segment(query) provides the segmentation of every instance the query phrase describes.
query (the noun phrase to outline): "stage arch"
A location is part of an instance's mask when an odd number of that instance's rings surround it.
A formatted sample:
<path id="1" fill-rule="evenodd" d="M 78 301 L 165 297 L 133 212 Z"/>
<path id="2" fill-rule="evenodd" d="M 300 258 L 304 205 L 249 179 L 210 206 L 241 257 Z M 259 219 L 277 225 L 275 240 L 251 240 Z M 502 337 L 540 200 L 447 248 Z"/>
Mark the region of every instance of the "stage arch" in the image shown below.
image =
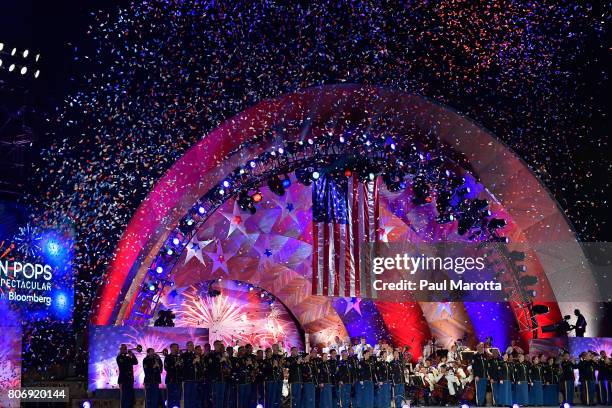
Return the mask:
<path id="1" fill-rule="evenodd" d="M 564 258 L 573 260 L 575 265 L 557 266 L 554 253 L 546 257 L 529 257 L 526 263 L 529 271 L 542 277 L 538 290 L 550 291 L 549 299 L 598 299 L 594 277 L 589 273 L 581 274 L 580 285 L 568 285 L 575 266 L 586 264 L 584 256 L 564 215 L 546 189 L 513 152 L 487 131 L 449 109 L 419 96 L 382 88 L 357 85 L 338 85 L 308 89 L 262 102 L 225 122 L 189 150 L 159 181 L 138 209 L 124 232 L 92 316 L 93 324 L 122 324 L 134 321 L 134 305 L 145 284 L 151 266 L 173 232 L 193 210 L 197 202 L 220 185 L 226 176 L 240 166 L 289 143 L 316 141 L 334 134 L 336 128 L 348 129 L 347 124 L 374 132 L 387 131 L 379 128 L 382 124 L 421 149 L 442 149 L 465 173 L 473 176 L 493 210 L 508 221 L 502 232 L 513 242 L 534 245 L 545 243 L 553 237 L 563 244 Z M 420 343 L 431 334 L 448 339 L 459 338 L 466 330 L 472 339 L 482 339 L 493 327 L 486 319 L 493 313 L 520 320 L 516 310 L 508 311 L 508 304 L 463 305 L 459 303 L 445 304 L 405 304 L 395 308 L 387 304 L 357 299 L 331 299 L 312 296 L 307 271 L 296 274 L 295 269 L 276 265 L 276 273 L 249 276 L 250 283 L 260 286 L 279 298 L 292 312 L 305 332 L 322 342 L 336 335 L 347 336 L 368 328 L 355 329 L 345 318 L 358 308 L 372 311 L 371 320 L 382 333 L 398 342 L 414 342 L 420 349 Z M 576 307 L 576 302 L 553 302 L 549 316 L 536 318 L 541 327 Z M 594 304 L 583 303 L 579 306 L 591 320 L 589 328 L 595 330 L 598 310 Z M 234 213 L 234 203 L 229 199 L 213 212 Z M 410 327 L 403 327 L 399 311 L 409 317 Z M 499 335 L 506 338 L 517 334 L 511 329 Z M 227 273 L 227 279 L 238 278 Z M 203 280 L 214 276 L 201 276 Z"/>

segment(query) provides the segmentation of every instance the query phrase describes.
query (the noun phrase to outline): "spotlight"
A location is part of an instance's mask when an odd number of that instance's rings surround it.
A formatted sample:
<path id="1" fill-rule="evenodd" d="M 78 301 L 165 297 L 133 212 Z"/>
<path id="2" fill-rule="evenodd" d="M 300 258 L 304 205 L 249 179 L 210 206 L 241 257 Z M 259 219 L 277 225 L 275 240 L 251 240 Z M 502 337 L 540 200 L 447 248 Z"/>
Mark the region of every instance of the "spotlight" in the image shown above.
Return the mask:
<path id="1" fill-rule="evenodd" d="M 38 78 L 40 74 L 40 70 L 36 70 L 34 74 L 34 78 Z"/>
<path id="2" fill-rule="evenodd" d="M 158 274 L 162 274 L 163 272 L 163 267 L 159 266 L 157 266 L 156 271 Z"/>
<path id="3" fill-rule="evenodd" d="M 3 63 L 1 59 L 0 60 L 0 67 L 2 67 L 2 63 Z"/>
<path id="4" fill-rule="evenodd" d="M 202 215 L 205 213 L 205 208 L 200 206 L 198 209 L 198 213 Z"/>
<path id="5" fill-rule="evenodd" d="M 82 408 L 91 408 L 92 406 L 90 401 L 86 400 L 82 402 L 81 405 Z"/>
<path id="6" fill-rule="evenodd" d="M 345 142 L 345 138 L 342 136 L 340 136 L 339 139 L 340 143 L 344 143 Z"/>
<path id="7" fill-rule="evenodd" d="M 566 402 L 567 403 L 563 403 L 560 408 L 571 408 L 571 405 L 570 404 Z"/>
<path id="8" fill-rule="evenodd" d="M 462 404 L 461 403 L 460 408 L 470 408 L 468 404 Z"/>
<path id="9" fill-rule="evenodd" d="M 27 72 L 27 67 L 23 66 L 20 71 L 21 75 L 25 75 Z"/>
<path id="10" fill-rule="evenodd" d="M 40 57 L 40 54 L 38 54 L 35 56 L 35 60 L 37 63 Z"/>
<path id="11" fill-rule="evenodd" d="M 536 285 L 538 281 L 537 277 L 533 275 L 524 275 L 526 276 L 521 276 L 519 280 L 520 284 L 524 287 Z"/>
<path id="12" fill-rule="evenodd" d="M 223 187 L 228 188 L 230 187 L 230 181 L 228 180 L 224 180 L 222 183 Z"/>
<path id="13" fill-rule="evenodd" d="M 504 219 L 496 218 L 489 220 L 488 227 L 490 229 L 495 229 L 502 228 L 506 226 L 506 220 Z"/>
<path id="14" fill-rule="evenodd" d="M 9 72 L 12 72 L 15 68 L 15 64 L 11 64 L 9 67 Z"/>
<path id="15" fill-rule="evenodd" d="M 317 171 L 313 171 L 311 176 L 312 176 L 313 181 L 314 180 L 318 180 L 320 177 L 320 173 Z"/>
<path id="16" fill-rule="evenodd" d="M 305 169 L 299 169 L 295 170 L 295 175 L 298 182 L 306 186 L 310 185 L 312 181 L 311 181 L 309 172 Z"/>
<path id="17" fill-rule="evenodd" d="M 249 165 L 251 168 L 255 168 L 256 167 L 256 163 L 255 161 L 251 161 L 250 160 Z"/>
<path id="18" fill-rule="evenodd" d="M 286 175 L 282 182 L 284 188 L 286 189 L 291 186 L 291 181 L 288 175 Z"/>
<path id="19" fill-rule="evenodd" d="M 148 291 L 151 292 L 156 292 L 157 288 L 157 286 L 154 282 L 150 282 L 147 287 Z"/>
<path id="20" fill-rule="evenodd" d="M 344 176 L 348 178 L 349 177 L 351 177 L 352 173 L 352 171 L 348 168 L 344 170 Z"/>
<path id="21" fill-rule="evenodd" d="M 170 256 L 174 254 L 172 253 L 174 253 L 172 249 L 169 248 L 167 251 L 167 255 Z"/>
<path id="22" fill-rule="evenodd" d="M 11 56 L 14 56 L 16 54 L 17 50 L 16 48 L 13 48 L 11 52 Z"/>
<path id="23" fill-rule="evenodd" d="M 515 404 L 512 405 L 512 408 L 520 408 L 520 405 L 515 403 Z"/>
<path id="24" fill-rule="evenodd" d="M 219 195 L 224 195 L 225 193 L 224 189 L 220 188 L 218 191 Z"/>
<path id="25" fill-rule="evenodd" d="M 180 244 L 180 240 L 176 237 L 172 239 L 174 240 L 172 241 L 175 246 L 178 246 Z"/>
<path id="26" fill-rule="evenodd" d="M 256 210 L 253 204 L 254 202 L 253 198 L 249 196 L 246 192 L 242 192 L 239 196 L 237 201 L 240 208 L 244 211 L 250 211 L 253 215 L 256 211 Z"/>
<path id="27" fill-rule="evenodd" d="M 264 408 L 262 404 L 258 404 L 257 403 L 256 408 Z"/>
<path id="28" fill-rule="evenodd" d="M 282 182 L 278 176 L 273 176 L 272 178 L 268 179 L 267 184 L 270 190 L 274 193 L 279 196 L 281 196 L 285 194 L 284 183 Z"/>
<path id="29" fill-rule="evenodd" d="M 0 42 L 0 50 L 1 52 L 4 48 L 4 43 Z"/>
<path id="30" fill-rule="evenodd" d="M 29 50 L 25 49 L 27 50 L 24 50 L 22 54 L 23 58 L 27 58 L 27 57 L 29 54 Z"/>
<path id="31" fill-rule="evenodd" d="M 252 195 L 252 198 L 255 203 L 261 202 L 263 198 L 262 194 L 260 192 L 256 192 L 256 193 Z"/>
<path id="32" fill-rule="evenodd" d="M 284 149 L 281 147 L 279 148 L 278 149 L 279 154 L 284 154 Z"/>

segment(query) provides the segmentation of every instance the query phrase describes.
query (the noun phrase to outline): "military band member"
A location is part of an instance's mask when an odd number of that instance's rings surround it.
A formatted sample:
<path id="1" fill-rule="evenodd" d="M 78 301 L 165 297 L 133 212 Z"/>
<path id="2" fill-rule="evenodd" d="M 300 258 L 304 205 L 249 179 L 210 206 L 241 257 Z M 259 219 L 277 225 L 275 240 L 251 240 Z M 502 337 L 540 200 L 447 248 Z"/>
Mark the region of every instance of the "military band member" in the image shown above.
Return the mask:
<path id="1" fill-rule="evenodd" d="M 351 360 L 349 358 L 347 350 L 342 350 L 340 360 L 337 366 L 336 382 L 337 384 L 337 407 L 344 408 L 349 408 L 351 401 L 351 394 L 356 372 L 355 367 Z"/>
<path id="2" fill-rule="evenodd" d="M 499 406 L 508 406 L 512 405 L 512 382 L 514 381 L 513 374 L 513 367 L 509 361 L 510 357 L 506 352 L 502 357 L 502 360 L 498 362 L 496 373 L 497 389 L 496 404 Z"/>
<path id="3" fill-rule="evenodd" d="M 547 363 L 543 368 L 543 404 L 546 406 L 555 406 L 559 404 L 559 371 L 557 366 L 553 357 L 549 357 Z"/>
<path id="4" fill-rule="evenodd" d="M 337 377 L 336 379 L 337 374 L 339 359 L 339 352 L 335 349 L 331 349 L 329 353 L 328 365 L 329 367 L 333 382 L 332 385 L 333 388 L 332 393 L 332 403 L 333 407 L 338 407 L 338 396 Z"/>
<path id="5" fill-rule="evenodd" d="M 145 408 L 158 408 L 160 396 L 160 391 L 159 386 L 161 382 L 161 375 L 163 368 L 163 364 L 160 358 L 153 348 L 148 348 L 146 357 L 143 360 L 144 381 L 145 395 Z"/>
<path id="6" fill-rule="evenodd" d="M 187 408 L 196 408 L 199 404 L 197 392 L 197 387 L 195 366 L 194 362 L 195 358 L 195 350 L 193 342 L 191 341 L 186 343 L 186 349 L 180 356 L 182 363 L 182 371 L 184 407 Z"/>
<path id="7" fill-rule="evenodd" d="M 528 384 L 530 383 L 529 376 L 529 371 L 526 363 L 524 354 L 518 354 L 518 361 L 514 363 L 514 375 L 513 398 L 513 404 L 519 404 L 520 406 L 529 404 Z"/>
<path id="8" fill-rule="evenodd" d="M 543 404 L 542 368 L 538 356 L 534 356 L 530 365 L 529 366 L 529 377 L 530 381 L 529 396 L 529 404 L 532 406 L 542 406 Z"/>
<path id="9" fill-rule="evenodd" d="M 318 363 L 318 385 L 319 401 L 318 408 L 333 408 L 333 401 L 332 397 L 333 395 L 334 373 L 332 373 L 329 363 L 329 358 L 327 353 L 322 353 L 320 361 Z"/>
<path id="10" fill-rule="evenodd" d="M 291 408 L 301 408 L 301 402 L 303 378 L 302 371 L 303 358 L 299 355 L 296 347 L 292 347 L 290 350 L 290 355 L 287 359 L 286 364 L 285 363 L 288 373 L 289 392 L 290 400 L 290 404 Z"/>
<path id="11" fill-rule="evenodd" d="M 182 396 L 182 360 L 179 354 L 179 349 L 178 344 L 172 343 L 170 346 L 170 354 L 167 355 L 164 360 L 164 368 L 166 371 L 166 376 L 165 380 L 167 391 L 167 407 L 169 408 L 180 407 L 181 398 Z"/>
<path id="12" fill-rule="evenodd" d="M 134 379 L 133 366 L 138 364 L 138 362 L 132 351 L 127 349 L 127 345 L 121 344 L 119 352 L 116 358 L 116 362 L 119 370 L 118 383 L 120 390 L 120 394 L 121 408 L 129 408 L 134 406 Z"/>
<path id="13" fill-rule="evenodd" d="M 303 380 L 301 401 L 302 405 L 302 408 L 315 408 L 316 398 L 317 369 L 316 360 L 316 351 L 312 350 L 309 354 L 304 357 L 302 368 L 302 376 Z"/>
<path id="14" fill-rule="evenodd" d="M 486 398 L 487 378 L 488 378 L 487 371 L 487 360 L 484 351 L 484 344 L 480 342 L 477 346 L 477 352 L 474 356 L 472 364 L 475 386 L 475 403 L 479 406 L 484 406 Z"/>
<path id="15" fill-rule="evenodd" d="M 608 395 L 608 385 L 606 380 L 609 375 L 608 373 L 609 367 L 606 363 L 607 357 L 606 352 L 602 350 L 599 355 L 599 359 L 596 363 L 597 375 L 597 391 L 599 403 L 603 406 L 611 402 Z"/>
<path id="16" fill-rule="evenodd" d="M 361 408 L 372 408 L 374 403 L 374 390 L 373 386 L 374 376 L 374 362 L 371 356 L 371 351 L 368 349 L 363 352 L 363 359 L 359 361 L 359 366 L 357 380 L 355 385 L 356 401 L 357 406 Z"/>
<path id="17" fill-rule="evenodd" d="M 385 349 L 381 349 L 379 353 L 379 357 L 374 366 L 375 371 L 374 375 L 376 383 L 375 402 L 375 406 L 380 408 L 390 406 L 391 404 L 391 400 L 390 367 L 387 361 L 387 352 Z"/>
<path id="18" fill-rule="evenodd" d="M 575 379 L 574 370 L 577 366 L 574 361 L 570 359 L 570 356 L 568 352 L 564 352 L 560 366 L 561 366 L 561 370 L 560 379 L 561 389 L 563 396 L 563 403 L 569 403 L 571 406 L 574 402 L 574 387 Z"/>
<path id="19" fill-rule="evenodd" d="M 390 364 L 390 369 L 391 381 L 393 385 L 392 389 L 393 399 L 395 403 L 395 407 L 402 407 L 405 396 L 405 364 L 402 358 L 402 354 L 396 349 L 393 353 L 393 359 Z"/>
<path id="20" fill-rule="evenodd" d="M 228 369 L 228 358 L 225 352 L 223 343 L 219 341 L 215 341 L 213 345 L 214 350 L 209 353 L 206 359 L 207 369 L 212 385 L 211 391 L 212 403 L 212 408 L 223 408 L 225 401 L 225 396 L 228 378 L 229 374 Z"/>
<path id="21" fill-rule="evenodd" d="M 195 379 L 197 386 L 196 395 L 197 395 L 196 399 L 198 402 L 198 407 L 205 408 L 210 408 L 211 403 L 209 397 L 210 393 L 206 393 L 207 387 L 206 389 L 207 384 L 206 380 L 207 374 L 204 351 L 202 347 L 199 345 L 195 347 L 194 367 L 195 371 Z"/>
<path id="22" fill-rule="evenodd" d="M 584 352 L 580 354 L 580 360 L 578 364 L 579 376 L 581 387 L 581 397 L 583 405 L 595 405 L 595 366 L 590 352 Z"/>
<path id="23" fill-rule="evenodd" d="M 279 359 L 273 355 L 273 351 L 270 347 L 265 350 L 265 358 L 263 362 L 263 373 L 265 385 L 265 389 L 264 406 L 267 408 L 280 408 L 282 397 L 282 367 Z"/>

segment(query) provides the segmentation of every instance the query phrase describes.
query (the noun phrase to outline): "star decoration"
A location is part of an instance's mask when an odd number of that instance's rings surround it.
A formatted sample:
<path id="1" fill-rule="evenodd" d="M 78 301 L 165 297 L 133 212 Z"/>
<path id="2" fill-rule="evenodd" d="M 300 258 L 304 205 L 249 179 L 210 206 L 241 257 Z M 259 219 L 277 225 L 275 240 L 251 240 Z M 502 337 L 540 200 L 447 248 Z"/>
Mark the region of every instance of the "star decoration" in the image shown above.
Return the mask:
<path id="1" fill-rule="evenodd" d="M 377 231 L 380 241 L 385 242 L 389 242 L 389 239 L 388 234 L 396 227 L 392 226 L 380 226 Z"/>
<path id="2" fill-rule="evenodd" d="M 448 317 L 452 317 L 452 313 L 451 304 L 450 302 L 439 302 L 436 309 L 434 316 L 438 318 L 442 318 L 442 313 L 445 312 L 447 313 Z"/>
<path id="3" fill-rule="evenodd" d="M 227 262 L 232 256 L 224 252 L 222 245 L 218 239 L 216 242 L 216 252 L 206 252 L 207 256 L 213 261 L 213 263 L 211 270 L 212 275 L 220 268 L 227 276 L 229 273 Z"/>
<path id="4" fill-rule="evenodd" d="M 187 264 L 193 257 L 197 258 L 200 263 L 205 264 L 203 257 L 203 249 L 214 240 L 201 240 L 203 241 L 198 240 L 197 236 L 194 237 L 187 246 L 187 252 L 184 263 Z"/>
<path id="5" fill-rule="evenodd" d="M 272 198 L 272 199 L 281 210 L 281 214 L 279 216 L 278 221 L 282 221 L 285 217 L 289 216 L 294 222 L 299 225 L 299 221 L 296 214 L 294 204 L 288 201 L 290 199 L 288 192 L 282 196 L 276 196 Z"/>
<path id="6" fill-rule="evenodd" d="M 287 203 L 286 207 L 285 205 L 286 210 L 290 212 L 294 210 L 294 205 L 291 203 Z"/>
<path id="7" fill-rule="evenodd" d="M 268 248 L 266 248 L 264 252 L 264 256 L 265 254 L 268 258 L 269 257 L 272 255 L 272 251 Z"/>
<path id="8" fill-rule="evenodd" d="M 348 314 L 351 310 L 353 310 L 361 316 L 362 316 L 362 314 L 360 308 L 361 299 L 359 298 L 345 298 L 346 304 L 346 308 L 344 314 L 344 315 Z"/>
<path id="9" fill-rule="evenodd" d="M 229 226 L 227 234 L 227 239 L 231 236 L 234 231 L 239 230 L 242 234 L 247 235 L 244 222 L 245 220 L 245 215 L 240 208 L 236 200 L 233 206 L 232 212 L 222 211 L 221 213 L 229 222 Z"/>

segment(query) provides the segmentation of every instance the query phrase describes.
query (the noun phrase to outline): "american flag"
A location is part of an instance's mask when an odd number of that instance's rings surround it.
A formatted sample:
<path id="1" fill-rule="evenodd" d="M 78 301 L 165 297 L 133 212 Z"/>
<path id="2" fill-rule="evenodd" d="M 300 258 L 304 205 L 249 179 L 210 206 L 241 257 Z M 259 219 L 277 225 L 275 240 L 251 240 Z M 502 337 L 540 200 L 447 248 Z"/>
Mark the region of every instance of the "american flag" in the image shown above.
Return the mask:
<path id="1" fill-rule="evenodd" d="M 313 268 L 312 289 L 313 295 L 375 298 L 376 294 L 372 287 L 373 276 L 370 259 L 370 247 L 378 241 L 379 217 L 378 180 L 361 182 L 355 177 L 344 178 L 321 175 L 313 184 L 312 192 L 313 206 Z"/>

